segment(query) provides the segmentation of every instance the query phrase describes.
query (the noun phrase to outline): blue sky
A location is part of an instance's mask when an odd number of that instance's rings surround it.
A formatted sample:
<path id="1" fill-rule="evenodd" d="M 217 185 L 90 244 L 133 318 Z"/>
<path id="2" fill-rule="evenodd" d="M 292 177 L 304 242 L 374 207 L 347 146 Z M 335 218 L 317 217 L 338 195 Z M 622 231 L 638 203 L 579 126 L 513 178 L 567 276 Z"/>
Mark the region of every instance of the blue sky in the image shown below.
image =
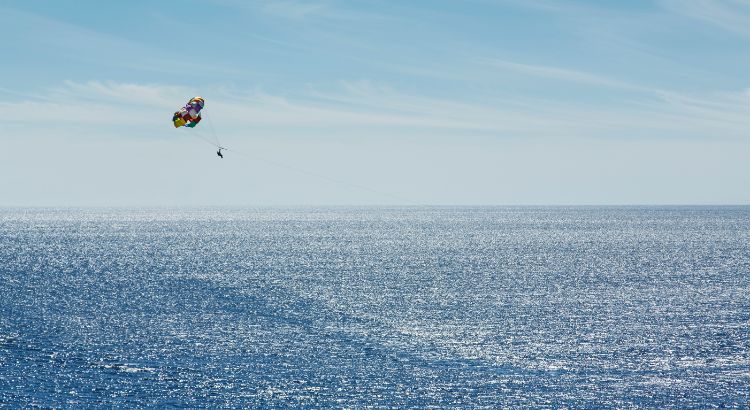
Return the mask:
<path id="1" fill-rule="evenodd" d="M 743 0 L 567 1 L 550 0 L 380 1 L 252 1 L 216 0 L 169 2 L 33 1 L 0 2 L 3 62 L 0 66 L 0 206 L 93 206 L 451 204 L 750 204 L 750 2 Z M 194 95 L 205 96 L 207 120 L 193 130 L 172 128 L 170 115 Z M 215 134 L 230 150 L 222 162 L 210 143 Z"/>

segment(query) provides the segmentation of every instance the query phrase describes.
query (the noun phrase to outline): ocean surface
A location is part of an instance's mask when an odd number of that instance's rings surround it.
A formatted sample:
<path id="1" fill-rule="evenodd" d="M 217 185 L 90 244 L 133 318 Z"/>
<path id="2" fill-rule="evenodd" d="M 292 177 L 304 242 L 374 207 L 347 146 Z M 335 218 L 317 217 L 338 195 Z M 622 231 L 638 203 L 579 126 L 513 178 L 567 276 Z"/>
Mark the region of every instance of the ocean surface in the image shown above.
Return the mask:
<path id="1" fill-rule="evenodd" d="M 397 208 L 184 209 L 0 209 L 0 407 L 368 408 L 484 408 L 517 407 L 552 408 L 671 408 L 750 407 L 750 207 L 409 207 Z"/>

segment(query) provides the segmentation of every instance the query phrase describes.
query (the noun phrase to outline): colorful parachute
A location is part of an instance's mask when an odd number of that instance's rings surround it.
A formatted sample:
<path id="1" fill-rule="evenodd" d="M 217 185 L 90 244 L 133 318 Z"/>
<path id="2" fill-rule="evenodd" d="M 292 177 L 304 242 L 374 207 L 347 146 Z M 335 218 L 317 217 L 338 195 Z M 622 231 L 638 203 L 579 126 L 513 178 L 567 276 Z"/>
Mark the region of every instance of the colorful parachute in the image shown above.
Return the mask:
<path id="1" fill-rule="evenodd" d="M 196 96 L 189 101 L 183 108 L 174 113 L 173 120 L 175 128 L 183 126 L 193 128 L 201 121 L 201 116 L 200 112 L 204 106 L 204 100 L 201 96 Z"/>

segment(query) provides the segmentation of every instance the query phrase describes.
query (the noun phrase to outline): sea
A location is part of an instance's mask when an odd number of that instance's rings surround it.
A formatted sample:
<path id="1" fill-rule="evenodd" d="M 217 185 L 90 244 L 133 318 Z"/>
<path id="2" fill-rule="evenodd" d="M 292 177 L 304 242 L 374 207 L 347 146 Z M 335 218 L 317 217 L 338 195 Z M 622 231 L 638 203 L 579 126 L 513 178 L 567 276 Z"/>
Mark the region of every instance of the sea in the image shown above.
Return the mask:
<path id="1" fill-rule="evenodd" d="M 489 408 L 750 408 L 750 207 L 411 207 L 74 209 L 0 208 L 0 408 Z"/>

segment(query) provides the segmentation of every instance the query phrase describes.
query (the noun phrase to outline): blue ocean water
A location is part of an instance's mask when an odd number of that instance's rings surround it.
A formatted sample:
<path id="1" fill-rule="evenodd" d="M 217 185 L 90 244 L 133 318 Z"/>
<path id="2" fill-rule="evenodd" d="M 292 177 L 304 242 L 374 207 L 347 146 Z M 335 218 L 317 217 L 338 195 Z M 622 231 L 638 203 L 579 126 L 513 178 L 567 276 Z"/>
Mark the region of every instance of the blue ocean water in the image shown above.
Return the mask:
<path id="1" fill-rule="evenodd" d="M 0 209 L 0 407 L 210 407 L 343 408 L 654 407 L 665 408 L 750 407 L 750 207 L 578 207 L 404 208 L 176 209 Z"/>

